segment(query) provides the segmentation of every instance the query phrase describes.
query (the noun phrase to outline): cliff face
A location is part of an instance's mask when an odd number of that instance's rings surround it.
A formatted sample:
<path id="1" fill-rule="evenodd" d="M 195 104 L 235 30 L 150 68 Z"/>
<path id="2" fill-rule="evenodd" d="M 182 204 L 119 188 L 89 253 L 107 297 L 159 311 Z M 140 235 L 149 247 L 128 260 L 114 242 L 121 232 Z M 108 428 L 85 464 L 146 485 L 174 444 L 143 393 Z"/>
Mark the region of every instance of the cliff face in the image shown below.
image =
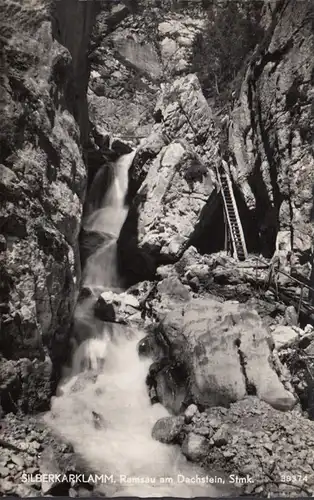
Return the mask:
<path id="1" fill-rule="evenodd" d="M 313 145 L 313 78 L 314 72 L 313 49 L 313 26 L 314 6 L 310 1 L 296 2 L 283 1 L 278 3 L 276 10 L 271 17 L 264 42 L 257 48 L 247 69 L 238 101 L 233 111 L 229 132 L 229 144 L 235 159 L 233 174 L 236 183 L 240 188 L 248 207 L 256 212 L 258 223 L 267 238 L 267 229 L 273 227 L 277 236 L 277 247 L 281 241 L 287 250 L 292 249 L 302 262 L 311 262 L 313 229 L 313 184 L 314 180 Z M 269 244 L 274 252 L 275 239 Z"/>
<path id="2" fill-rule="evenodd" d="M 0 219 L 1 244 L 0 251 L 0 306 L 1 318 L 0 351 L 3 357 L 0 373 L 1 405 L 6 406 L 23 404 L 34 409 L 43 395 L 33 394 L 34 400 L 28 402 L 23 390 L 28 379 L 34 377 L 42 378 L 43 392 L 50 392 L 51 365 L 63 358 L 80 271 L 77 239 L 79 230 L 86 183 L 86 171 L 82 150 L 88 131 L 86 89 L 89 76 L 86 51 L 98 2 L 82 2 L 75 0 L 50 4 L 44 0 L 16 2 L 6 0 L 1 6 L 1 63 L 0 86 L 1 106 L 0 145 L 0 188 L 1 196 Z M 39 364 L 46 374 L 41 377 Z"/>
<path id="3" fill-rule="evenodd" d="M 167 1 L 157 2 L 153 1 L 145 2 L 140 0 L 137 11 L 131 7 L 132 2 L 114 3 L 110 8 L 110 1 L 98 17 L 93 37 L 91 56 L 92 69 L 88 95 L 90 118 L 100 131 L 106 131 L 127 141 L 134 141 L 138 138 L 146 137 L 150 132 L 154 123 L 153 112 L 161 82 L 171 83 L 175 77 L 189 74 L 192 69 L 191 59 L 194 45 L 203 25 L 204 12 L 200 6 L 191 2 L 184 8 L 173 9 L 171 3 Z"/>

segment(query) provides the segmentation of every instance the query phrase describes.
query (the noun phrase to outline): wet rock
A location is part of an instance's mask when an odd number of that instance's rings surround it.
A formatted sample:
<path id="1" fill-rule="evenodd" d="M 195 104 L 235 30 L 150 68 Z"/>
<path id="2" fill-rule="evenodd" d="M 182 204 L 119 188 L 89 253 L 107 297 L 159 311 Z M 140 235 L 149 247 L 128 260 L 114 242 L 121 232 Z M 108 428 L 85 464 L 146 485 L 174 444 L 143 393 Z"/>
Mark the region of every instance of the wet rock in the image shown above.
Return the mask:
<path id="1" fill-rule="evenodd" d="M 102 416 L 98 413 L 94 411 L 92 411 L 94 426 L 97 429 L 102 429 L 106 427 L 105 422 Z"/>
<path id="2" fill-rule="evenodd" d="M 308 335 L 314 332 L 314 328 L 313 325 L 309 324 L 307 324 L 304 329 L 304 334 L 307 335 Z"/>
<path id="3" fill-rule="evenodd" d="M 198 291 L 200 287 L 200 281 L 198 277 L 196 276 L 189 279 L 188 278 L 188 282 L 190 286 L 193 291 Z"/>
<path id="4" fill-rule="evenodd" d="M 95 383 L 98 377 L 98 373 L 93 371 L 86 371 L 79 374 L 71 388 L 71 392 L 82 392 L 87 387 L 91 384 Z"/>
<path id="5" fill-rule="evenodd" d="M 198 413 L 198 409 L 196 405 L 194 404 L 191 405 L 190 404 L 186 410 L 185 410 L 184 414 L 185 418 L 185 422 L 188 424 L 192 421 L 193 417 Z"/>
<path id="6" fill-rule="evenodd" d="M 115 322 L 116 316 L 114 307 L 113 302 L 113 293 L 109 292 L 105 292 L 105 293 L 101 295 L 95 305 L 94 310 L 95 317 L 103 321 L 114 322 Z"/>
<path id="7" fill-rule="evenodd" d="M 110 291 L 108 291 L 101 294 L 95 306 L 95 316 L 103 321 L 120 323 L 125 324 L 128 320 L 137 322 L 142 318 L 133 316 L 139 311 L 140 307 L 139 301 L 134 295 L 126 293 L 117 294 Z"/>
<path id="8" fill-rule="evenodd" d="M 176 415 L 180 413 L 184 410 L 186 401 L 189 397 L 189 389 L 186 383 L 188 375 L 185 365 L 180 363 L 171 364 L 173 363 L 167 358 L 162 359 L 161 368 L 159 368 L 153 378 L 158 399 L 168 410 Z M 158 361 L 155 365 L 159 365 Z"/>
<path id="9" fill-rule="evenodd" d="M 108 240 L 108 236 L 103 234 L 96 231 L 89 231 L 83 228 L 82 227 L 79 238 L 80 246 L 80 253 L 82 268 L 84 268 L 88 258 L 102 246 Z"/>
<path id="10" fill-rule="evenodd" d="M 166 417 L 158 420 L 154 426 L 152 432 L 152 437 L 157 440 L 164 443 L 168 444 L 173 443 L 177 443 L 180 439 L 180 435 L 182 435 L 183 428 L 184 424 L 184 417 L 179 416 L 177 417 Z"/>
<path id="11" fill-rule="evenodd" d="M 214 443 L 215 446 L 220 447 L 226 445 L 228 442 L 228 429 L 223 426 L 222 425 L 212 437 L 212 439 Z"/>
<path id="12" fill-rule="evenodd" d="M 182 445 L 182 453 L 190 460 L 195 461 L 199 461 L 205 458 L 209 452 L 210 446 L 208 439 L 201 435 L 190 432 L 186 437 Z"/>
<path id="13" fill-rule="evenodd" d="M 116 138 L 112 141 L 111 145 L 111 149 L 116 152 L 121 156 L 125 154 L 131 153 L 133 150 L 133 149 L 131 145 L 127 143 L 122 141 L 121 139 Z"/>
<path id="14" fill-rule="evenodd" d="M 148 335 L 139 342 L 138 347 L 138 352 L 140 356 L 142 356 L 151 357 L 153 353 L 154 348 L 152 344 L 152 341 L 151 336 Z"/>

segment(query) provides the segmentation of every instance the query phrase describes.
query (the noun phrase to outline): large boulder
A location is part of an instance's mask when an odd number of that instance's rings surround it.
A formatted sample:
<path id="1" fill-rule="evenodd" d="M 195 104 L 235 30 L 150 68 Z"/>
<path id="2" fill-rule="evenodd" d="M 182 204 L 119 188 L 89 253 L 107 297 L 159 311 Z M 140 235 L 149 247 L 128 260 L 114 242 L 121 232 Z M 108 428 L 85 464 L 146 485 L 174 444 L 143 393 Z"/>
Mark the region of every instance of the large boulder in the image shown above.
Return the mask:
<path id="1" fill-rule="evenodd" d="M 114 293 L 111 291 L 104 291 L 99 297 L 94 307 L 95 316 L 101 320 L 107 322 L 115 322 L 125 324 L 133 321 L 137 322 L 141 320 L 140 308 L 140 304 L 137 298 L 133 295 L 126 293 Z"/>
<path id="2" fill-rule="evenodd" d="M 158 373 L 162 379 L 157 379 L 157 393 L 161 400 L 165 399 L 168 406 L 178 412 L 178 404 L 170 398 L 165 389 L 168 379 L 175 380 L 175 372 L 171 371 L 171 366 L 181 367 L 181 375 L 188 378 L 184 381 L 180 380 L 178 396 L 182 403 L 187 397 L 200 404 L 207 406 L 228 406 L 233 402 L 243 399 L 247 395 L 256 395 L 262 400 L 281 410 L 290 410 L 296 403 L 295 397 L 284 385 L 286 375 L 278 360 L 273 353 L 274 344 L 270 334 L 263 325 L 262 321 L 256 312 L 236 302 L 228 301 L 223 303 L 210 299 L 195 299 L 185 302 L 177 302 L 171 309 L 160 314 L 161 320 L 155 335 L 158 342 L 162 339 L 166 346 L 165 354 L 170 360 L 170 365 Z M 182 398 L 182 386 L 186 388 Z"/>
<path id="3" fill-rule="evenodd" d="M 175 260 L 182 254 L 193 234 L 209 197 L 215 192 L 215 187 L 212 181 L 208 167 L 193 153 L 185 143 L 177 141 L 163 148 L 151 166 L 147 176 L 138 193 L 144 199 L 139 209 L 138 229 L 139 239 L 139 245 L 154 254 L 158 254 L 161 259 Z"/>

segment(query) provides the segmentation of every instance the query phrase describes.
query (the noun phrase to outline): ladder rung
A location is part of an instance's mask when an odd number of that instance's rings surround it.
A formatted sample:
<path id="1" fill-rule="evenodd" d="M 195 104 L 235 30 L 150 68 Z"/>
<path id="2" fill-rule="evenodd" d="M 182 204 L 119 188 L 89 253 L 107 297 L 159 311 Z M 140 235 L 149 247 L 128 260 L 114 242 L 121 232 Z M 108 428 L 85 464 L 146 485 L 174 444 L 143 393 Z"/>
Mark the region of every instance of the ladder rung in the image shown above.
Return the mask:
<path id="1" fill-rule="evenodd" d="M 238 259 L 242 260 L 246 258 L 245 242 L 243 246 L 243 239 L 241 219 L 239 219 L 237 204 L 234 197 L 232 182 L 230 176 L 222 167 L 217 169 L 217 174 L 220 179 L 221 188 L 224 201 L 226 215 L 228 220 L 229 232 L 233 241 L 234 250 Z"/>

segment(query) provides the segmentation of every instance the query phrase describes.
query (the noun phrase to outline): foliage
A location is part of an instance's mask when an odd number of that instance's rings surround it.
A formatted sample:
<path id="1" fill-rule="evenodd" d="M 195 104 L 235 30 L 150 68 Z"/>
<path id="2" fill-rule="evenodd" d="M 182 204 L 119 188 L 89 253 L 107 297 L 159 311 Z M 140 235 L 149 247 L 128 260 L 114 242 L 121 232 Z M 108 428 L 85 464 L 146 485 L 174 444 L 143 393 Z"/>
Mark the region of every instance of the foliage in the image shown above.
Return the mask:
<path id="1" fill-rule="evenodd" d="M 256 46 L 262 39 L 264 31 L 260 24 L 263 2 L 258 0 L 223 2 L 219 2 L 212 0 L 205 0 L 207 14 L 205 30 L 196 43 L 192 61 L 194 71 L 197 73 L 206 97 L 225 102 L 230 99 L 232 93 L 235 89 L 245 62 Z"/>

